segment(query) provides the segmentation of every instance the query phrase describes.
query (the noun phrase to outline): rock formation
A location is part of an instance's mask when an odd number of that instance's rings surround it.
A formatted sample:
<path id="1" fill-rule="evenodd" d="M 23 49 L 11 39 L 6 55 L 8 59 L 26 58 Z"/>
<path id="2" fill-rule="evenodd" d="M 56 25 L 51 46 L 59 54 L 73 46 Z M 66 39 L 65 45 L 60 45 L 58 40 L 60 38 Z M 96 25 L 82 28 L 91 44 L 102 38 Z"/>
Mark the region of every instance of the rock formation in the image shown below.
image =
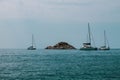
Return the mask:
<path id="1" fill-rule="evenodd" d="M 76 48 L 66 42 L 61 42 L 57 43 L 57 44 L 53 46 L 49 46 L 44 49 L 76 49 Z"/>

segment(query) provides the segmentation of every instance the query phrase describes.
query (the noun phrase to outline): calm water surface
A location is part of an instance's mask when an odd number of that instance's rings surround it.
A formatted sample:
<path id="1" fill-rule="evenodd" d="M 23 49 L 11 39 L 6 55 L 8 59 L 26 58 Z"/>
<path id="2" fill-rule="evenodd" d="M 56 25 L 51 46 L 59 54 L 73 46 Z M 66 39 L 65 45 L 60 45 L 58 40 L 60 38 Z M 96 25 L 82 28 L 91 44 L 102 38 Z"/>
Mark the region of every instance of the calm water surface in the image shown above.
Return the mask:
<path id="1" fill-rule="evenodd" d="M 22 50 L 16 50 L 8 49 L 10 50 L 5 49 L 1 49 L 0 52 L 0 80 L 120 80 L 120 50 L 101 51 L 88 51 L 70 50 L 38 50 L 34 51 Z"/>

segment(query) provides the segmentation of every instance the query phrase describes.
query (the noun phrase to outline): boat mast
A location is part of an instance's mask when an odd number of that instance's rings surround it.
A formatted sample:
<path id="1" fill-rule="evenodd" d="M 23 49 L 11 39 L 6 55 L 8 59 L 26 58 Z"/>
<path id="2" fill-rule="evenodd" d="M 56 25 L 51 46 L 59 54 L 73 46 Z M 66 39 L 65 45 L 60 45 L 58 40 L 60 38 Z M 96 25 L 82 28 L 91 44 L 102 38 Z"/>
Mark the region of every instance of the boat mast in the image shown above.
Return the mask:
<path id="1" fill-rule="evenodd" d="M 91 44 L 91 35 L 90 32 L 91 34 L 89 22 L 88 24 L 88 31 L 89 37 L 88 35 L 90 46 Z"/>
<path id="2" fill-rule="evenodd" d="M 33 43 L 34 37 L 32 33 L 32 47 L 33 45 L 34 41 Z"/>
<path id="3" fill-rule="evenodd" d="M 106 48 L 106 31 L 104 29 L 104 45 Z"/>

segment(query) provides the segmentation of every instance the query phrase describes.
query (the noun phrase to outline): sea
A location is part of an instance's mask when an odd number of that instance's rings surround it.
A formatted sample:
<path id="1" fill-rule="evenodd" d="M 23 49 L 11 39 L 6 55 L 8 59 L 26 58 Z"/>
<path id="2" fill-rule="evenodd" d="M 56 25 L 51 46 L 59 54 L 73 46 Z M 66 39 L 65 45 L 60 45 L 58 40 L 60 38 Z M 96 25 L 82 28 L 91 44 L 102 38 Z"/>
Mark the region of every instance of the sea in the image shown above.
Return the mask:
<path id="1" fill-rule="evenodd" d="M 0 80 L 120 80 L 120 50 L 118 49 L 111 50 L 107 51 L 89 51 L 71 50 L 45 50 L 41 49 L 32 51 L 31 50 L 17 49 L 0 49 Z"/>

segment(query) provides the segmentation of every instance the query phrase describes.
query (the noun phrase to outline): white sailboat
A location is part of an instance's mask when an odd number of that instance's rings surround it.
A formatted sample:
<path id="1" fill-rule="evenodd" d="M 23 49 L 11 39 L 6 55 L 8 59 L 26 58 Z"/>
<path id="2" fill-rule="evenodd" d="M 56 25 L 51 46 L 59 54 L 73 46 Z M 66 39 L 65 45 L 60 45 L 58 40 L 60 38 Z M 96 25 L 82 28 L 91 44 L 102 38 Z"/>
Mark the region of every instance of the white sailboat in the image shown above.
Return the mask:
<path id="1" fill-rule="evenodd" d="M 106 36 L 106 31 L 104 29 L 104 46 L 102 46 L 98 49 L 101 50 L 110 50 L 109 44 Z"/>
<path id="2" fill-rule="evenodd" d="M 36 50 L 34 39 L 34 36 L 32 34 L 32 46 L 31 46 L 26 49 L 31 50 Z"/>
<path id="3" fill-rule="evenodd" d="M 85 43 L 83 43 L 83 47 L 79 49 L 82 50 L 97 50 L 98 48 L 92 46 L 91 43 L 92 37 L 91 39 L 91 35 L 90 26 L 88 22 L 88 41 Z"/>

